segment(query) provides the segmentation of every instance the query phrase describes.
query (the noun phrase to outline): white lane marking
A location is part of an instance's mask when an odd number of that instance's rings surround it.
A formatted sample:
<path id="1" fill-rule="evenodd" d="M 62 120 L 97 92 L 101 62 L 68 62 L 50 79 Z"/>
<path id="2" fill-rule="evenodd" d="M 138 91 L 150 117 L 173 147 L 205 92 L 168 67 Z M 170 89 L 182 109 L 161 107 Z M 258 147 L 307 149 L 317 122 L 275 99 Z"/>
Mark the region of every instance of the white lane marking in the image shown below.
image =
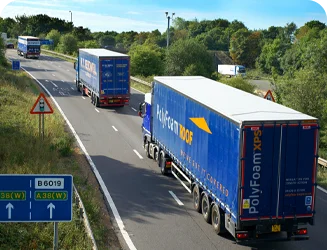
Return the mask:
<path id="1" fill-rule="evenodd" d="M 44 81 L 48 82 L 50 81 L 46 80 Z"/>
<path id="2" fill-rule="evenodd" d="M 40 68 L 40 65 L 37 66 Z"/>
<path id="3" fill-rule="evenodd" d="M 70 70 L 67 69 L 68 73 Z"/>
<path id="4" fill-rule="evenodd" d="M 24 71 L 28 73 L 45 91 L 51 98 L 53 102 L 56 106 L 57 108 L 64 118 L 67 124 L 70 128 L 78 143 L 80 147 L 84 153 L 96 177 L 107 200 L 114 215 L 117 224 L 124 239 L 130 250 L 137 250 L 132 241 L 128 233 L 125 228 L 125 226 L 120 216 L 116 206 L 103 180 L 96 167 L 96 166 L 92 160 L 85 147 L 77 134 L 75 130 L 55 99 L 51 94 L 39 80 L 38 80 L 30 73 L 22 67 L 21 67 Z M 86 213 L 85 216 L 87 217 Z"/>
<path id="5" fill-rule="evenodd" d="M 178 204 L 178 205 L 183 206 L 184 205 L 175 194 L 171 191 L 168 192 L 171 194 L 171 195 L 175 200 Z"/>
<path id="6" fill-rule="evenodd" d="M 75 90 L 73 89 L 75 88 L 71 87 L 72 90 Z"/>
<path id="7" fill-rule="evenodd" d="M 86 98 L 82 96 L 82 97 L 85 101 Z"/>
<path id="8" fill-rule="evenodd" d="M 143 159 L 143 157 L 136 151 L 138 150 L 133 149 L 135 150 L 133 150 L 136 155 L 141 159 Z"/>
<path id="9" fill-rule="evenodd" d="M 117 132 L 119 131 L 114 127 L 116 126 L 112 126 L 113 129 Z"/>
<path id="10" fill-rule="evenodd" d="M 51 75 L 55 77 L 55 75 L 53 74 Z"/>
<path id="11" fill-rule="evenodd" d="M 64 82 L 66 81 L 62 80 L 60 81 Z"/>
<path id="12" fill-rule="evenodd" d="M 57 89 L 58 87 L 53 81 L 50 81 Z"/>
<path id="13" fill-rule="evenodd" d="M 327 194 L 327 190 L 319 186 L 317 186 L 317 188 L 326 194 Z"/>
<path id="14" fill-rule="evenodd" d="M 96 112 L 100 113 L 100 111 L 99 110 L 95 108 Z"/>
<path id="15" fill-rule="evenodd" d="M 134 108 L 132 107 L 131 107 L 132 110 L 136 112 L 138 111 Z"/>

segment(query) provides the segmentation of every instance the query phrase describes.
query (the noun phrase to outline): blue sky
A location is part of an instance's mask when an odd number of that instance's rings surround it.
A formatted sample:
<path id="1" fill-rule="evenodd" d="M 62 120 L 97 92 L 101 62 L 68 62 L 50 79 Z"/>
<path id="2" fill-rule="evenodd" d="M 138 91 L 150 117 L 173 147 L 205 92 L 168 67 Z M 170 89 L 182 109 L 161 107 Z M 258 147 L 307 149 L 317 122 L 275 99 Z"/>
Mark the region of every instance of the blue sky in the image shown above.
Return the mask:
<path id="1" fill-rule="evenodd" d="M 162 32 L 167 28 L 167 20 L 165 16 L 167 10 L 170 14 L 175 11 L 175 17 L 181 17 L 187 20 L 192 20 L 196 17 L 199 21 L 204 19 L 210 20 L 221 18 L 231 21 L 236 19 L 243 22 L 250 29 L 263 29 L 272 26 L 284 26 L 288 23 L 294 21 L 299 28 L 306 22 L 313 20 L 318 20 L 327 24 L 327 18 L 324 9 L 318 4 L 310 0 L 203 0 L 134 0 L 15 0 L 2 9 L 0 16 L 4 18 L 9 17 L 13 18 L 17 15 L 45 14 L 70 21 L 71 16 L 69 10 L 72 11 L 74 25 L 88 27 L 92 32 L 99 31 L 114 30 L 118 32 L 134 30 L 138 32 L 143 31 L 150 31 L 158 29 Z"/>

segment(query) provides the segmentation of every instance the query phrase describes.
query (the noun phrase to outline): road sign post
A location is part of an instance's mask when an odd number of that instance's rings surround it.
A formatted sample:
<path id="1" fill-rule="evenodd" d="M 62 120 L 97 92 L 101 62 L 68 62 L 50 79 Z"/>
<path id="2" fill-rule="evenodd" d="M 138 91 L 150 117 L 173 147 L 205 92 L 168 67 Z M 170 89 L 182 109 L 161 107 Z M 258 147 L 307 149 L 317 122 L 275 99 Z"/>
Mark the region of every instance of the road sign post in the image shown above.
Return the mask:
<path id="1" fill-rule="evenodd" d="M 50 104 L 43 93 L 40 93 L 39 97 L 38 98 L 34 104 L 31 110 L 30 109 L 30 114 L 39 114 L 39 135 L 43 140 L 44 138 L 44 114 L 52 114 L 53 112 L 53 110 Z"/>
<path id="2" fill-rule="evenodd" d="M 0 222 L 54 222 L 54 235 L 53 246 L 55 250 L 58 250 L 58 222 L 68 222 L 72 221 L 72 211 L 73 181 L 72 175 L 18 175 L 0 175 Z"/>

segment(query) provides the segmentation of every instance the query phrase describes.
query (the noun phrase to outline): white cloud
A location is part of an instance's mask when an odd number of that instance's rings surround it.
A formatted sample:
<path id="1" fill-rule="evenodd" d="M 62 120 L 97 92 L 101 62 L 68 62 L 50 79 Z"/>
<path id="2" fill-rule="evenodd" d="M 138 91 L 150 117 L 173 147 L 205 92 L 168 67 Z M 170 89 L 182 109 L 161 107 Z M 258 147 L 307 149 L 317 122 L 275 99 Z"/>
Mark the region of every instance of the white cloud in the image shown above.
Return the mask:
<path id="1" fill-rule="evenodd" d="M 109 31 L 113 30 L 119 32 L 132 30 L 137 32 L 144 31 L 152 31 L 156 29 L 163 31 L 167 28 L 164 22 L 157 24 L 154 22 L 149 22 L 141 21 L 133 19 L 117 17 L 108 15 L 103 15 L 94 13 L 90 13 L 79 11 L 72 11 L 72 17 L 74 26 L 82 26 L 89 29 L 93 32 L 100 31 Z M 1 14 L 2 18 L 10 17 L 14 18 L 18 14 L 24 14 L 24 13 L 28 16 L 30 15 L 45 14 L 51 17 L 55 17 L 69 21 L 70 21 L 70 14 L 68 10 L 59 10 L 44 8 L 38 8 L 30 6 L 28 7 L 16 6 L 12 6 L 10 5 L 5 7 Z"/>
<path id="2" fill-rule="evenodd" d="M 15 1 L 13 0 L 1 0 L 0 3 L 0 14 L 6 6 L 11 2 Z"/>
<path id="3" fill-rule="evenodd" d="M 49 7 L 68 7 L 68 5 L 61 4 L 61 2 L 59 1 L 38 1 L 22 0 L 15 0 L 14 3 L 22 4 L 27 5 L 33 5 Z"/>
<path id="4" fill-rule="evenodd" d="M 141 13 L 140 12 L 132 11 L 128 11 L 127 14 L 136 15 L 141 15 Z"/>

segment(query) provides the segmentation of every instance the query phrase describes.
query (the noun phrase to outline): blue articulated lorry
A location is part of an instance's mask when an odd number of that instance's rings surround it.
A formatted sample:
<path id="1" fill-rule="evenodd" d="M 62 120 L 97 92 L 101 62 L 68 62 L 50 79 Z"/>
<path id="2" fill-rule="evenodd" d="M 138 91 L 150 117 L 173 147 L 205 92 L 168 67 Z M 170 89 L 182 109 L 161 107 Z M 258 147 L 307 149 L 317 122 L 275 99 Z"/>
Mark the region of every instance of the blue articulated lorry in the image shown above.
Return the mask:
<path id="1" fill-rule="evenodd" d="M 38 59 L 40 57 L 41 51 L 41 47 L 40 40 L 38 37 L 28 36 L 18 36 L 17 53 L 17 54 L 22 56 L 25 58 L 34 58 Z"/>
<path id="2" fill-rule="evenodd" d="M 76 86 L 78 91 L 82 92 L 82 96 L 89 96 L 92 102 L 96 107 L 111 106 L 115 106 L 122 107 L 129 104 L 130 96 L 130 58 L 128 55 L 104 49 L 79 49 L 77 61 L 73 64 L 76 71 Z"/>
<path id="3" fill-rule="evenodd" d="M 167 77 L 155 77 L 152 86 L 152 93 L 145 94 L 145 100 L 140 104 L 139 114 L 142 118 L 143 143 L 147 156 L 157 161 L 163 174 L 172 174 L 193 196 L 194 209 L 203 214 L 204 220 L 211 224 L 217 234 L 228 232 L 238 241 L 256 241 L 270 239 L 282 240 L 293 239 L 308 239 L 307 224 L 314 225 L 316 185 L 316 170 L 318 155 L 318 145 L 319 125 L 317 119 L 273 102 L 206 78 L 198 76 L 179 76 Z"/>

